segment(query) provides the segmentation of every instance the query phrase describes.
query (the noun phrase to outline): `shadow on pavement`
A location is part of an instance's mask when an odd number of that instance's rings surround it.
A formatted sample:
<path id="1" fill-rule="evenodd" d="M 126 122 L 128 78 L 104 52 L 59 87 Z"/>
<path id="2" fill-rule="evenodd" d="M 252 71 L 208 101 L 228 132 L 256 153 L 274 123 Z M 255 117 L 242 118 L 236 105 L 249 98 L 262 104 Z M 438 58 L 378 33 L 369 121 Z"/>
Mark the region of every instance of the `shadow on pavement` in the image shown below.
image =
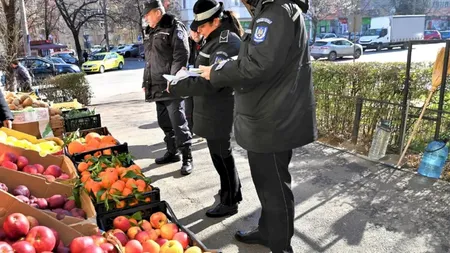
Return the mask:
<path id="1" fill-rule="evenodd" d="M 147 124 L 142 125 L 137 128 L 142 129 L 147 129 L 145 130 L 159 128 L 159 125 L 157 121 L 154 121 L 154 122 Z"/>

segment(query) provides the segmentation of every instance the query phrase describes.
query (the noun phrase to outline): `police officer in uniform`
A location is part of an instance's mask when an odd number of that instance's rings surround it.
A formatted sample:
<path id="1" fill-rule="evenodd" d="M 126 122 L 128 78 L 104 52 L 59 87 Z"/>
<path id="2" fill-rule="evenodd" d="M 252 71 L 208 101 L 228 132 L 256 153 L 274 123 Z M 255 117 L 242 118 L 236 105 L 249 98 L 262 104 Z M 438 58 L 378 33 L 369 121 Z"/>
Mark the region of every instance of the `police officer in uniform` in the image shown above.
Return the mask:
<path id="1" fill-rule="evenodd" d="M 194 66 L 198 53 L 200 46 L 201 40 L 201 36 L 195 31 L 190 30 L 190 34 L 189 41 L 190 49 L 189 66 Z M 192 135 L 194 134 L 193 131 L 193 112 L 194 104 L 193 97 L 189 97 L 185 99 L 185 108 L 186 116 L 188 123 L 188 125 Z"/>
<path id="2" fill-rule="evenodd" d="M 207 217 L 222 217 L 236 214 L 238 210 L 238 203 L 242 200 L 240 180 L 236 169 L 231 147 L 231 134 L 233 121 L 234 103 L 233 88 L 227 87 L 215 88 L 205 79 L 201 77 L 191 77 L 177 81 L 173 81 L 169 87 L 169 93 L 179 96 L 194 96 L 194 132 L 207 140 L 211 158 L 220 178 L 221 185 L 220 194 L 220 203 L 206 212 Z M 224 11 L 222 2 L 218 3 L 214 0 L 198 0 L 193 7 L 195 18 L 191 26 L 191 30 L 197 30 L 204 38 L 195 66 L 204 65 L 210 65 L 225 60 L 238 54 L 241 42 L 240 37 L 242 30 L 239 22 L 232 12 Z"/>
<path id="3" fill-rule="evenodd" d="M 235 236 L 237 240 L 245 243 L 266 245 L 275 253 L 293 252 L 291 241 L 294 231 L 294 198 L 291 188 L 291 177 L 288 167 L 292 157 L 293 149 L 313 142 L 317 137 L 314 96 L 311 73 L 311 67 L 306 28 L 302 14 L 308 10 L 308 0 L 244 0 L 244 3 L 250 5 L 254 11 L 254 16 L 250 34 L 244 36 L 238 59 L 233 61 L 224 61 L 209 67 L 201 66 L 205 78 L 216 88 L 232 86 L 235 90 L 235 136 L 238 144 L 248 151 L 248 157 L 252 176 L 262 207 L 261 215 L 257 229 L 247 232 L 238 231 Z"/>
<path id="4" fill-rule="evenodd" d="M 164 156 L 155 160 L 155 164 L 165 164 L 180 161 L 180 156 L 178 150 L 181 150 L 183 161 L 181 172 L 182 175 L 187 175 L 191 173 L 193 168 L 191 149 L 192 136 L 188 126 L 185 114 L 185 106 L 184 101 L 179 97 L 172 96 L 165 91 L 167 87 L 167 82 L 163 76 L 165 74 L 170 74 L 175 75 L 182 67 L 186 67 L 188 63 L 189 53 L 188 35 L 185 26 L 172 15 L 166 14 L 161 0 L 152 0 L 144 4 L 145 19 L 149 25 L 146 29 L 146 37 L 144 42 L 146 58 L 146 67 L 144 73 L 143 87 L 145 90 L 146 101 L 151 102 L 156 101 L 158 120 L 160 128 L 164 131 L 167 150 Z"/>

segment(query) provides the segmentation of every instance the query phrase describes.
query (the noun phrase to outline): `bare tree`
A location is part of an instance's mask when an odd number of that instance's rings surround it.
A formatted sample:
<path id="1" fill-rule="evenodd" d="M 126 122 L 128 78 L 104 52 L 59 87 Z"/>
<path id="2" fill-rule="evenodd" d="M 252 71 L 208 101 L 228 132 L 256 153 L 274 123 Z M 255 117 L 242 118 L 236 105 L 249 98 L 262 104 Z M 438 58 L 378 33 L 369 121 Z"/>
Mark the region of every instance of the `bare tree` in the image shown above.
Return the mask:
<path id="1" fill-rule="evenodd" d="M 0 0 L 0 34 L 4 35 L 0 37 L 0 41 L 3 46 L 5 51 L 4 58 L 1 62 L 2 64 L 1 68 L 6 71 L 6 81 L 8 90 L 12 90 L 14 85 L 15 79 L 13 74 L 13 70 L 9 66 L 11 61 L 17 57 L 18 51 L 19 40 L 20 20 L 17 14 L 18 8 L 18 2 L 15 0 Z"/>
<path id="2" fill-rule="evenodd" d="M 82 50 L 79 36 L 81 28 L 86 24 L 92 20 L 103 17 L 102 11 L 99 11 L 99 5 L 98 0 L 55 0 L 56 5 L 62 17 L 73 36 L 78 57 L 80 62 L 82 62 Z"/>
<path id="3" fill-rule="evenodd" d="M 432 8 L 432 4 L 431 0 L 392 0 L 392 4 L 395 9 L 395 14 L 400 15 L 410 15 L 421 14 L 425 14 L 429 13 Z"/>
<path id="4" fill-rule="evenodd" d="M 144 37 L 143 30 L 142 32 L 144 10 L 143 6 L 146 0 L 130 0 L 126 1 L 120 0 L 110 0 L 110 6 L 113 6 L 110 11 L 110 15 L 116 17 L 118 22 L 117 23 L 119 26 L 131 28 L 133 30 L 137 28 L 141 33 L 142 37 Z"/>
<path id="5" fill-rule="evenodd" d="M 40 0 L 43 1 L 43 7 L 44 7 L 41 13 L 42 21 L 43 19 L 44 29 L 44 33 L 45 39 L 49 39 L 50 36 L 52 32 L 54 32 L 59 29 L 58 28 L 61 15 L 58 9 L 54 0 Z"/>
<path id="6" fill-rule="evenodd" d="M 346 1 L 344 0 L 314 0 L 310 2 L 310 6 L 307 14 L 310 18 L 312 23 L 313 32 L 313 36 L 312 41 L 314 42 L 317 34 L 317 30 L 319 22 L 325 20 L 334 16 L 337 14 L 339 7 L 340 1 Z"/>

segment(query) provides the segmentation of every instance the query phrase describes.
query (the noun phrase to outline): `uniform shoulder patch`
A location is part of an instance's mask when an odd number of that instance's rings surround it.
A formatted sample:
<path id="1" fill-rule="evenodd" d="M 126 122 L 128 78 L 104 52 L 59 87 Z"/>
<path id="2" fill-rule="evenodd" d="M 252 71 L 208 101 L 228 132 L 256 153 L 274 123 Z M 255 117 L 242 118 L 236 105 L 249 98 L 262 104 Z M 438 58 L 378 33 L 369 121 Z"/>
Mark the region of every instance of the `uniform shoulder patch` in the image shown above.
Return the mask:
<path id="1" fill-rule="evenodd" d="M 184 32 L 182 30 L 178 30 L 177 35 L 180 40 L 183 40 L 184 38 Z"/>
<path id="2" fill-rule="evenodd" d="M 230 32 L 229 30 L 225 30 L 221 32 L 219 40 L 219 43 L 228 43 L 228 39 Z"/>
<path id="3" fill-rule="evenodd" d="M 215 58 L 215 59 L 213 64 L 217 64 L 225 60 L 225 57 L 221 55 L 217 55 Z"/>
<path id="4" fill-rule="evenodd" d="M 256 43 L 261 43 L 265 41 L 268 30 L 268 27 L 266 26 L 257 26 L 253 35 L 253 41 Z"/>

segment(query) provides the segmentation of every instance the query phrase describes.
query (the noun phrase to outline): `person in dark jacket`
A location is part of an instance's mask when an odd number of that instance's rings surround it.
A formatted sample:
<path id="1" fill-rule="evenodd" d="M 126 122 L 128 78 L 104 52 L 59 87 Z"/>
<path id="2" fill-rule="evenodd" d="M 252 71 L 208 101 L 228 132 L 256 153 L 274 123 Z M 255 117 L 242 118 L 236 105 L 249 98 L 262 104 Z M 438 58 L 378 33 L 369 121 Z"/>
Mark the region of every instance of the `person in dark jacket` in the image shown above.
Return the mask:
<path id="1" fill-rule="evenodd" d="M 11 130 L 12 126 L 13 116 L 5 99 L 4 95 L 0 88 L 0 122 L 1 122 L 3 127 L 10 128 Z"/>
<path id="2" fill-rule="evenodd" d="M 317 137 L 314 91 L 312 81 L 310 57 L 305 24 L 302 14 L 308 10 L 308 0 L 244 0 L 244 3 L 250 5 L 254 11 L 254 21 L 251 28 L 252 34 L 245 34 L 237 60 L 223 61 L 208 67 L 201 66 L 202 76 L 209 80 L 214 88 L 228 87 L 232 85 L 235 90 L 235 135 L 237 143 L 248 151 L 248 157 L 252 176 L 262 207 L 258 228 L 249 232 L 238 231 L 235 236 L 240 242 L 266 245 L 275 253 L 293 252 L 291 241 L 294 231 L 294 198 L 291 188 L 291 177 L 288 167 L 292 157 L 293 149 L 314 142 Z"/>
<path id="3" fill-rule="evenodd" d="M 189 66 L 195 66 L 195 62 L 198 54 L 199 48 L 200 50 L 201 36 L 195 31 L 191 30 L 189 39 L 190 49 Z M 185 106 L 186 118 L 188 122 L 188 125 L 192 135 L 194 134 L 193 129 L 193 112 L 194 104 L 193 97 L 189 97 L 185 99 Z"/>
<path id="4" fill-rule="evenodd" d="M 165 74 L 175 75 L 182 67 L 186 67 L 188 63 L 189 53 L 188 35 L 185 26 L 172 15 L 166 13 L 161 1 L 159 0 L 153 0 L 145 3 L 144 8 L 145 18 L 150 27 L 145 30 L 147 32 L 144 44 L 145 50 L 146 67 L 144 73 L 143 87 L 145 90 L 146 101 L 151 102 L 156 101 L 158 120 L 160 128 L 164 131 L 167 150 L 164 156 L 155 160 L 155 164 L 166 164 L 180 161 L 180 156 L 178 150 L 181 150 L 183 159 L 181 170 L 181 175 L 187 175 L 191 173 L 193 169 L 193 161 L 191 151 L 192 139 L 192 135 L 189 129 L 185 114 L 185 104 L 182 98 L 173 96 L 165 91 L 167 87 L 167 80 L 162 76 Z"/>
<path id="5" fill-rule="evenodd" d="M 236 214 L 238 210 L 238 203 L 242 201 L 241 186 L 231 149 L 231 134 L 233 121 L 234 103 L 233 89 L 229 87 L 215 88 L 206 80 L 200 77 L 191 77 L 177 81 L 173 81 L 169 87 L 169 92 L 174 95 L 194 97 L 194 132 L 207 140 L 210 155 L 214 165 L 220 177 L 221 186 L 220 193 L 220 203 L 206 212 L 207 217 L 222 217 Z M 223 3 L 218 3 L 214 0 L 198 0 L 195 4 L 193 10 L 197 18 L 191 25 L 191 30 L 197 30 L 204 38 L 204 42 L 197 57 L 195 66 L 204 65 L 211 65 L 215 63 L 237 55 L 239 51 L 241 41 L 240 36 L 242 29 L 238 20 L 231 12 L 223 10 Z"/>
<path id="6" fill-rule="evenodd" d="M 21 64 L 18 60 L 13 60 L 11 63 L 11 68 L 13 68 L 18 85 L 17 89 L 21 91 L 27 92 L 32 91 L 32 78 L 27 68 Z"/>

